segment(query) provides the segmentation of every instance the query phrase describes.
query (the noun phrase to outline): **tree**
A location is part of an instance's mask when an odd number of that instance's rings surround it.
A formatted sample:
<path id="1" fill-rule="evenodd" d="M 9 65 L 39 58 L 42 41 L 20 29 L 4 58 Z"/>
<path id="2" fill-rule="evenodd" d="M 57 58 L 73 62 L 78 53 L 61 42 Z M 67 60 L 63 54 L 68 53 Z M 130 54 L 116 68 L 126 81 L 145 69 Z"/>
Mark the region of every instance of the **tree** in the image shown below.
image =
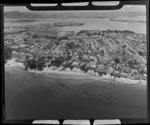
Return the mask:
<path id="1" fill-rule="evenodd" d="M 28 68 L 31 69 L 36 69 L 36 60 L 34 59 L 29 59 L 27 56 L 24 62 L 25 69 L 27 72 Z"/>
<path id="2" fill-rule="evenodd" d="M 45 65 L 44 66 L 45 63 L 44 58 L 40 57 L 42 58 L 39 57 L 38 59 L 37 57 L 36 64 L 37 69 L 41 71 L 42 69 L 43 71 L 43 69 Z"/>
<path id="3" fill-rule="evenodd" d="M 35 56 L 34 54 L 33 59 L 29 59 L 29 58 L 27 55 L 24 62 L 25 70 L 32 69 L 37 69 L 41 71 L 41 69 L 42 71 L 45 66 L 45 57 L 39 56 Z"/>
<path id="4" fill-rule="evenodd" d="M 58 67 L 60 66 L 64 63 L 65 59 L 64 57 L 60 56 L 59 57 L 55 57 L 55 58 L 51 60 L 51 65 Z"/>
<path id="5" fill-rule="evenodd" d="M 100 55 L 103 56 L 104 56 L 104 52 L 105 53 L 103 49 L 100 50 Z"/>
<path id="6" fill-rule="evenodd" d="M 4 63 L 8 62 L 6 61 L 12 58 L 12 49 L 9 47 L 5 46 L 4 49 Z"/>
<path id="7" fill-rule="evenodd" d="M 85 72 L 87 72 L 86 65 L 86 63 L 85 62 L 81 62 L 80 64 L 79 62 L 79 68 Z"/>
<path id="8" fill-rule="evenodd" d="M 144 53 L 142 51 L 138 51 L 138 53 L 140 56 L 144 56 Z"/>

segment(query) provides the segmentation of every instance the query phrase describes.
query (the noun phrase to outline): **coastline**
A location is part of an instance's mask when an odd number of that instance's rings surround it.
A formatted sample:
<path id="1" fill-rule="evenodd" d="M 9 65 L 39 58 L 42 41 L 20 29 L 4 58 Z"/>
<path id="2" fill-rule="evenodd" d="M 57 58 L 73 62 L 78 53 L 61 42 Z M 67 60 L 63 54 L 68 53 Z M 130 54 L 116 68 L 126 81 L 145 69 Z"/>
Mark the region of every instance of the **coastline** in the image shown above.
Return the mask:
<path id="1" fill-rule="evenodd" d="M 41 71 L 32 70 L 28 70 L 28 72 L 35 73 L 46 74 L 50 74 L 48 73 L 52 74 L 63 75 L 63 77 L 60 76 L 60 78 L 65 78 L 82 79 L 89 79 L 100 80 L 105 81 L 110 83 L 127 84 L 136 84 L 147 85 L 147 81 L 145 80 L 134 80 L 127 78 L 115 78 L 111 76 L 110 75 L 110 74 L 99 76 L 95 73 L 91 72 L 85 73 L 79 69 L 75 69 L 71 70 L 67 68 L 66 70 L 62 70 L 62 71 L 59 69 L 54 70 L 51 68 L 45 67 L 47 68 L 43 68 L 45 69 Z M 5 64 L 5 68 L 9 70 L 9 69 L 17 67 L 20 68 L 24 68 L 23 63 L 15 62 L 15 60 L 13 59 L 11 60 L 10 60 Z"/>
<path id="2" fill-rule="evenodd" d="M 128 22 L 141 23 L 146 23 L 146 21 L 142 21 L 132 20 L 127 20 L 115 19 L 110 19 L 110 21 L 123 22 Z"/>

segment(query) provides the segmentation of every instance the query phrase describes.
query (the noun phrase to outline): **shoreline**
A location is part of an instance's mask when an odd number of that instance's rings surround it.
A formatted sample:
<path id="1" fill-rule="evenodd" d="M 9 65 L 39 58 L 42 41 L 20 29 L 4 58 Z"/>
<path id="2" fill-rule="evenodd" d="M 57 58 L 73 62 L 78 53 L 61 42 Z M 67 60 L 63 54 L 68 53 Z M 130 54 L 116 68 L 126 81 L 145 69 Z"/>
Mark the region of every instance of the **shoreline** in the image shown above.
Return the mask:
<path id="1" fill-rule="evenodd" d="M 143 80 L 134 80 L 126 78 L 115 78 L 111 76 L 110 75 L 110 74 L 100 76 L 100 78 L 97 74 L 93 73 L 85 73 L 81 70 L 79 69 L 73 70 L 65 69 L 67 70 L 62 70 L 62 71 L 58 69 L 54 70 L 50 68 L 46 67 L 48 68 L 44 68 L 44 70 L 40 71 L 32 70 L 28 70 L 28 72 L 36 73 L 40 73 L 40 74 L 44 73 L 48 74 L 50 73 L 55 74 L 66 75 L 69 77 L 63 76 L 63 78 L 68 78 L 81 79 L 85 79 L 89 78 L 87 79 L 101 80 L 112 83 L 125 84 L 136 84 L 147 85 L 147 81 Z M 14 62 L 16 61 L 13 59 L 9 61 L 5 64 L 5 68 L 7 69 L 14 68 L 16 67 L 17 68 L 24 68 L 23 64 L 18 62 Z M 77 76 L 78 77 L 73 77 L 73 76 Z"/>
<path id="2" fill-rule="evenodd" d="M 146 23 L 146 21 L 142 21 L 134 20 L 127 20 L 115 19 L 110 19 L 110 21 L 122 22 L 126 22 L 126 23 L 130 22 L 133 23 L 131 22 L 136 23 Z"/>

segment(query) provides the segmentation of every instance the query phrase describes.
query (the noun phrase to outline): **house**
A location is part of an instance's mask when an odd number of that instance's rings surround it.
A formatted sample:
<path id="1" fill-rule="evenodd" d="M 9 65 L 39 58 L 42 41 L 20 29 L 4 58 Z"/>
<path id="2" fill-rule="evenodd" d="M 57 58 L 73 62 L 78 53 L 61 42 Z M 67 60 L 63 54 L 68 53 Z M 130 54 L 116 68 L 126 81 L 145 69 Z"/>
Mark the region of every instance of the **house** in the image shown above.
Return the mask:
<path id="1" fill-rule="evenodd" d="M 18 47 L 22 48 L 26 47 L 26 45 L 22 43 L 18 45 L 20 46 Z"/>
<path id="2" fill-rule="evenodd" d="M 18 49 L 20 47 L 18 45 L 14 45 L 13 44 L 12 49 Z"/>

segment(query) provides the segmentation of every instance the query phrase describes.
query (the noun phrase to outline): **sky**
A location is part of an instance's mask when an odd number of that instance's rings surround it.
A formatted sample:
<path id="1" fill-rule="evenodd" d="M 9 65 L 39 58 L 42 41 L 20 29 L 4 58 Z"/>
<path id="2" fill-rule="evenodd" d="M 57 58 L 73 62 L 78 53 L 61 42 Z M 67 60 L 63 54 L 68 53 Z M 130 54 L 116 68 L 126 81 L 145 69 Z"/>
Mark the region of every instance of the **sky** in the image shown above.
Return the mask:
<path id="1" fill-rule="evenodd" d="M 139 11 L 144 12 L 146 12 L 146 6 L 142 5 L 126 5 L 124 6 L 120 9 L 116 11 L 138 11 L 139 13 Z M 32 12 L 29 10 L 24 6 L 5 6 L 4 8 L 4 12 L 6 12 L 10 11 L 8 12 L 13 11 L 26 12 Z M 95 13 L 97 11 L 96 9 Z M 115 11 L 117 10 L 113 10 Z M 108 12 L 107 10 L 106 12 Z"/>

